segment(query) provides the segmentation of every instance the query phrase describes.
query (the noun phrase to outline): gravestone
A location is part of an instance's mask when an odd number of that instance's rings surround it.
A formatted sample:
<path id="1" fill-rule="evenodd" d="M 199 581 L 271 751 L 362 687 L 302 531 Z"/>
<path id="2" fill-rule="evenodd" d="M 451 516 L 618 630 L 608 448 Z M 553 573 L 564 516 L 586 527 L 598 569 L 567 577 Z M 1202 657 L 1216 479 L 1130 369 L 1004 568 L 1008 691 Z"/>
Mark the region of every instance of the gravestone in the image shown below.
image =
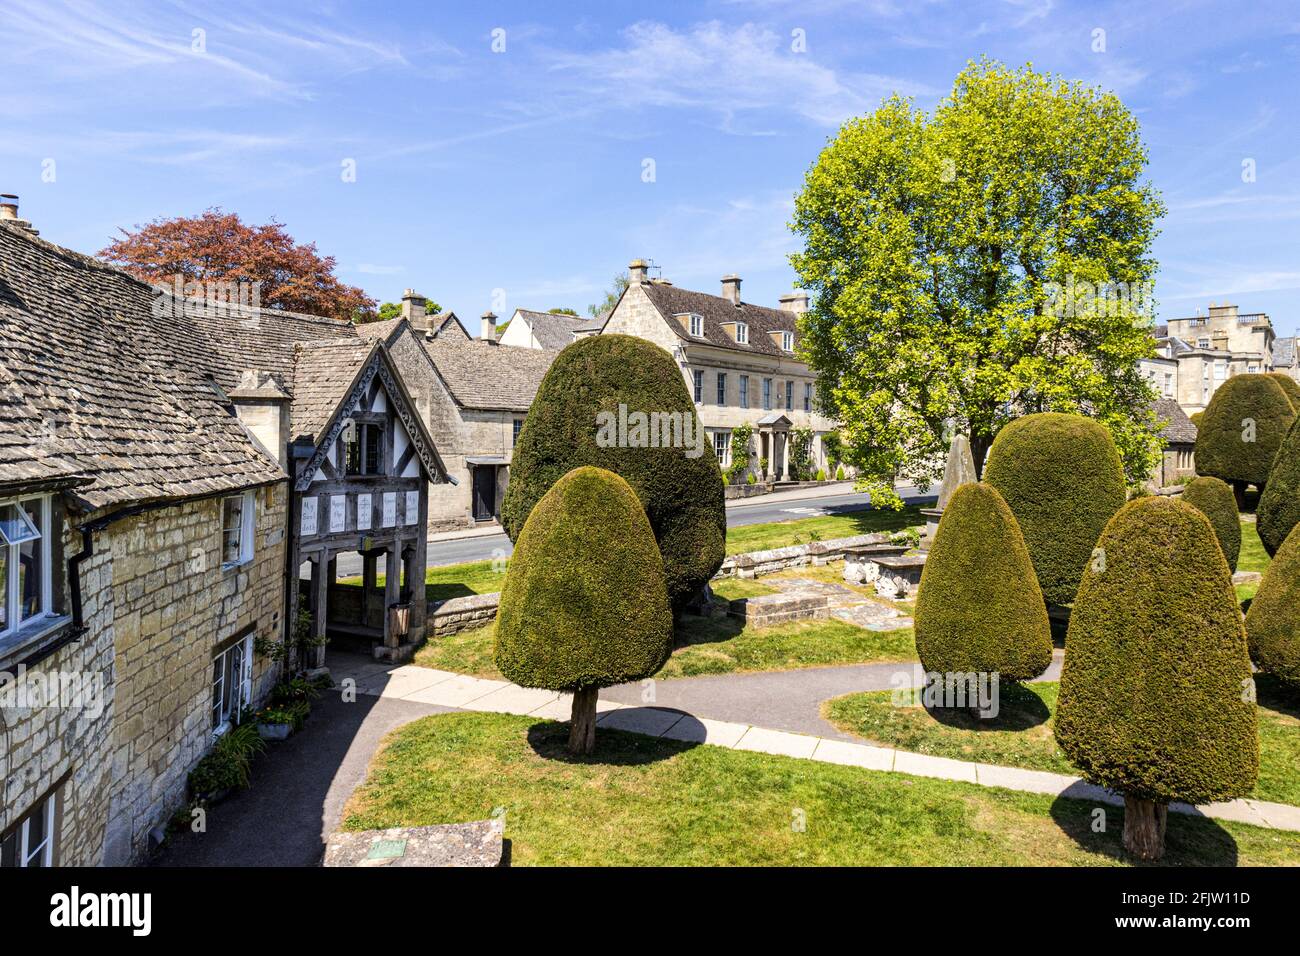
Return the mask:
<path id="1" fill-rule="evenodd" d="M 956 434 L 951 442 L 943 478 L 940 486 L 936 508 L 920 510 L 927 519 L 926 529 L 921 541 L 921 548 L 927 550 L 932 544 L 943 512 L 956 489 L 962 485 L 979 481 L 968 439 L 963 434 Z"/>

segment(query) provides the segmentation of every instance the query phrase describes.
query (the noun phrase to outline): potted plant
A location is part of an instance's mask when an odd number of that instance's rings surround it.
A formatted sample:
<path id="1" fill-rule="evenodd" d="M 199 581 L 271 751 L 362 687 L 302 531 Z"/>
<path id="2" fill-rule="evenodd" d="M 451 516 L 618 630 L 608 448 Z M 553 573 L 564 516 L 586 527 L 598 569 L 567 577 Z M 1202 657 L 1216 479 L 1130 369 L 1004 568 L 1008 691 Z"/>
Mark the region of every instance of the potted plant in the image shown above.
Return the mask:
<path id="1" fill-rule="evenodd" d="M 310 704 L 305 700 L 299 700 L 287 704 L 270 706 L 259 713 L 257 720 L 258 733 L 263 740 L 283 740 L 300 729 L 310 711 Z"/>

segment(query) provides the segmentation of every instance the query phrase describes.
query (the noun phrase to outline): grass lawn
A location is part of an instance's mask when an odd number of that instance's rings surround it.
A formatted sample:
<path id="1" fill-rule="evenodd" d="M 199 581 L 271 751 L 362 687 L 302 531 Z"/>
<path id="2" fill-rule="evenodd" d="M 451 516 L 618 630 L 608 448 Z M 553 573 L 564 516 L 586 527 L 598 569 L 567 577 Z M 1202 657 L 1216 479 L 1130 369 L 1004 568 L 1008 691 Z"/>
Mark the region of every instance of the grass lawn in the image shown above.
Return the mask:
<path id="1" fill-rule="evenodd" d="M 815 620 L 759 629 L 740 627 L 740 622 L 731 618 L 717 620 L 689 617 L 677 635 L 678 646 L 655 678 L 663 679 L 710 674 L 766 671 L 841 664 L 915 659 L 915 647 L 911 628 L 879 633 L 838 620 Z M 418 651 L 413 664 L 502 680 L 493 660 L 494 624 L 444 637 L 433 638 Z"/>
<path id="2" fill-rule="evenodd" d="M 1121 852 L 1122 810 L 1107 807 L 1107 832 L 1092 833 L 1089 803 L 707 746 L 697 746 L 609 730 L 598 730 L 595 754 L 571 759 L 566 753 L 567 724 L 496 714 L 449 714 L 423 718 L 394 731 L 344 811 L 344 828 L 355 830 L 478 820 L 503 808 L 512 865 L 1116 865 L 1124 862 Z M 1166 863 L 1181 865 L 1278 865 L 1300 861 L 1300 834 L 1170 814 Z"/>
<path id="3" fill-rule="evenodd" d="M 1266 570 L 1271 560 L 1266 552 L 1258 535 L 1255 522 L 1241 521 L 1242 541 L 1237 570 L 1242 571 L 1254 571 L 1262 573 Z M 1253 598 L 1258 588 L 1258 584 L 1245 584 L 1236 587 L 1238 600 L 1243 602 Z"/>
<path id="4" fill-rule="evenodd" d="M 816 540 L 826 540 L 882 531 L 896 531 L 912 526 L 924 525 L 926 519 L 920 513 L 919 506 L 906 506 L 901 511 L 879 510 L 864 510 L 841 515 L 832 515 L 728 528 L 726 552 L 730 555 L 806 543 Z"/>
<path id="5" fill-rule="evenodd" d="M 938 712 L 938 717 L 920 706 L 895 707 L 888 691 L 847 695 L 823 704 L 823 716 L 838 728 L 880 744 L 943 757 L 1071 774 L 1077 774 L 1057 745 L 1050 726 L 1057 704 L 1058 683 L 1040 682 L 1002 690 L 999 717 L 985 722 L 951 710 Z M 1262 675 L 1257 678 L 1261 766 L 1255 798 L 1300 806 L 1300 700 L 1288 695 L 1272 680 Z"/>
<path id="6" fill-rule="evenodd" d="M 426 572 L 426 595 L 429 602 L 438 602 L 457 597 L 500 591 L 505 579 L 505 565 L 501 565 L 499 570 L 494 570 L 492 560 L 482 561 L 428 568 Z M 362 585 L 362 577 L 339 578 L 339 584 L 358 586 Z M 379 573 L 376 577 L 376 585 L 381 588 L 385 585 L 385 575 Z"/>

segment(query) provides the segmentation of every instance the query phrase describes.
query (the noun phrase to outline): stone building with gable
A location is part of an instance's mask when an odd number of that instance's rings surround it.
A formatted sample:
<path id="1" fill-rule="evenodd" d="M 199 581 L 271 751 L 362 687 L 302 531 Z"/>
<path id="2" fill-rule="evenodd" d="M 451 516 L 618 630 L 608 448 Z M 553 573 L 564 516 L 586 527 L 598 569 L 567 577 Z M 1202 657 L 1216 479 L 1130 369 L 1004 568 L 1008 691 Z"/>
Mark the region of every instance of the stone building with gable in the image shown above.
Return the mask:
<path id="1" fill-rule="evenodd" d="M 341 493 L 345 543 L 385 554 L 425 535 L 407 533 L 426 508 L 429 483 L 446 477 L 384 343 L 361 338 L 351 324 L 286 312 L 181 301 L 106 264 L 39 239 L 9 201 L 0 208 L 0 623 L 0 867 L 119 864 L 139 860 L 171 813 L 186 801 L 186 775 L 246 710 L 260 703 L 281 674 L 265 647 L 286 640 L 300 593 L 296 559 L 308 552 L 326 558 Z M 357 482 L 372 492 L 371 538 L 357 537 Z M 317 512 L 317 535 L 303 536 L 303 511 Z M 423 587 L 410 596 L 409 620 L 422 613 Z M 374 634 L 376 647 L 390 643 L 386 619 Z M 318 630 L 327 627 L 329 604 L 315 619 Z"/>

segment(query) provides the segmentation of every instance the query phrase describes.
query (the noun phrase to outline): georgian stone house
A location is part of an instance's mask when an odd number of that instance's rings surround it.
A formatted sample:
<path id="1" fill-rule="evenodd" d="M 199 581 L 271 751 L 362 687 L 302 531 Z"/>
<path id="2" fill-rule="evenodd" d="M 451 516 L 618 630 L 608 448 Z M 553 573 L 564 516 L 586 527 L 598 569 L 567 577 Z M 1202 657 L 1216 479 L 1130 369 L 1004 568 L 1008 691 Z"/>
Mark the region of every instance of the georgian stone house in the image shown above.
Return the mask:
<path id="1" fill-rule="evenodd" d="M 427 509 L 427 487 L 444 474 L 384 343 L 362 339 L 350 324 L 271 310 L 219 308 L 178 300 L 109 266 L 37 238 L 10 203 L 0 214 L 0 776 L 0 866 L 121 864 L 140 858 L 157 828 L 186 800 L 186 774 L 248 707 L 259 705 L 280 674 L 265 648 L 288 637 L 298 596 L 298 560 L 314 555 L 328 566 L 331 546 L 399 555 L 415 575 L 424 531 L 408 527 Z M 357 535 L 364 493 L 371 493 L 370 536 Z M 423 587 L 410 596 L 410 619 L 423 613 Z M 318 631 L 329 622 L 329 601 L 315 609 Z M 301 527 L 314 499 L 316 535 Z M 386 621 L 372 631 L 375 645 L 390 636 Z"/>
<path id="2" fill-rule="evenodd" d="M 759 475 L 762 460 L 767 460 L 767 477 L 779 480 L 789 477 L 789 433 L 794 427 L 810 428 L 813 434 L 810 456 L 813 470 L 830 468 L 824 438 L 835 429 L 835 422 L 816 410 L 816 374 L 796 356 L 799 337 L 796 319 L 808 306 L 806 293 L 782 295 L 779 309 L 744 302 L 740 296 L 741 279 L 733 274 L 722 278 L 720 296 L 681 289 L 662 279 L 650 280 L 646 261 L 638 259 L 629 264 L 629 284 L 603 325 L 600 334 L 621 333 L 645 338 L 668 350 L 678 362 L 718 461 L 724 469 L 731 465 L 730 431 L 743 423 L 753 426 L 748 470 Z"/>

